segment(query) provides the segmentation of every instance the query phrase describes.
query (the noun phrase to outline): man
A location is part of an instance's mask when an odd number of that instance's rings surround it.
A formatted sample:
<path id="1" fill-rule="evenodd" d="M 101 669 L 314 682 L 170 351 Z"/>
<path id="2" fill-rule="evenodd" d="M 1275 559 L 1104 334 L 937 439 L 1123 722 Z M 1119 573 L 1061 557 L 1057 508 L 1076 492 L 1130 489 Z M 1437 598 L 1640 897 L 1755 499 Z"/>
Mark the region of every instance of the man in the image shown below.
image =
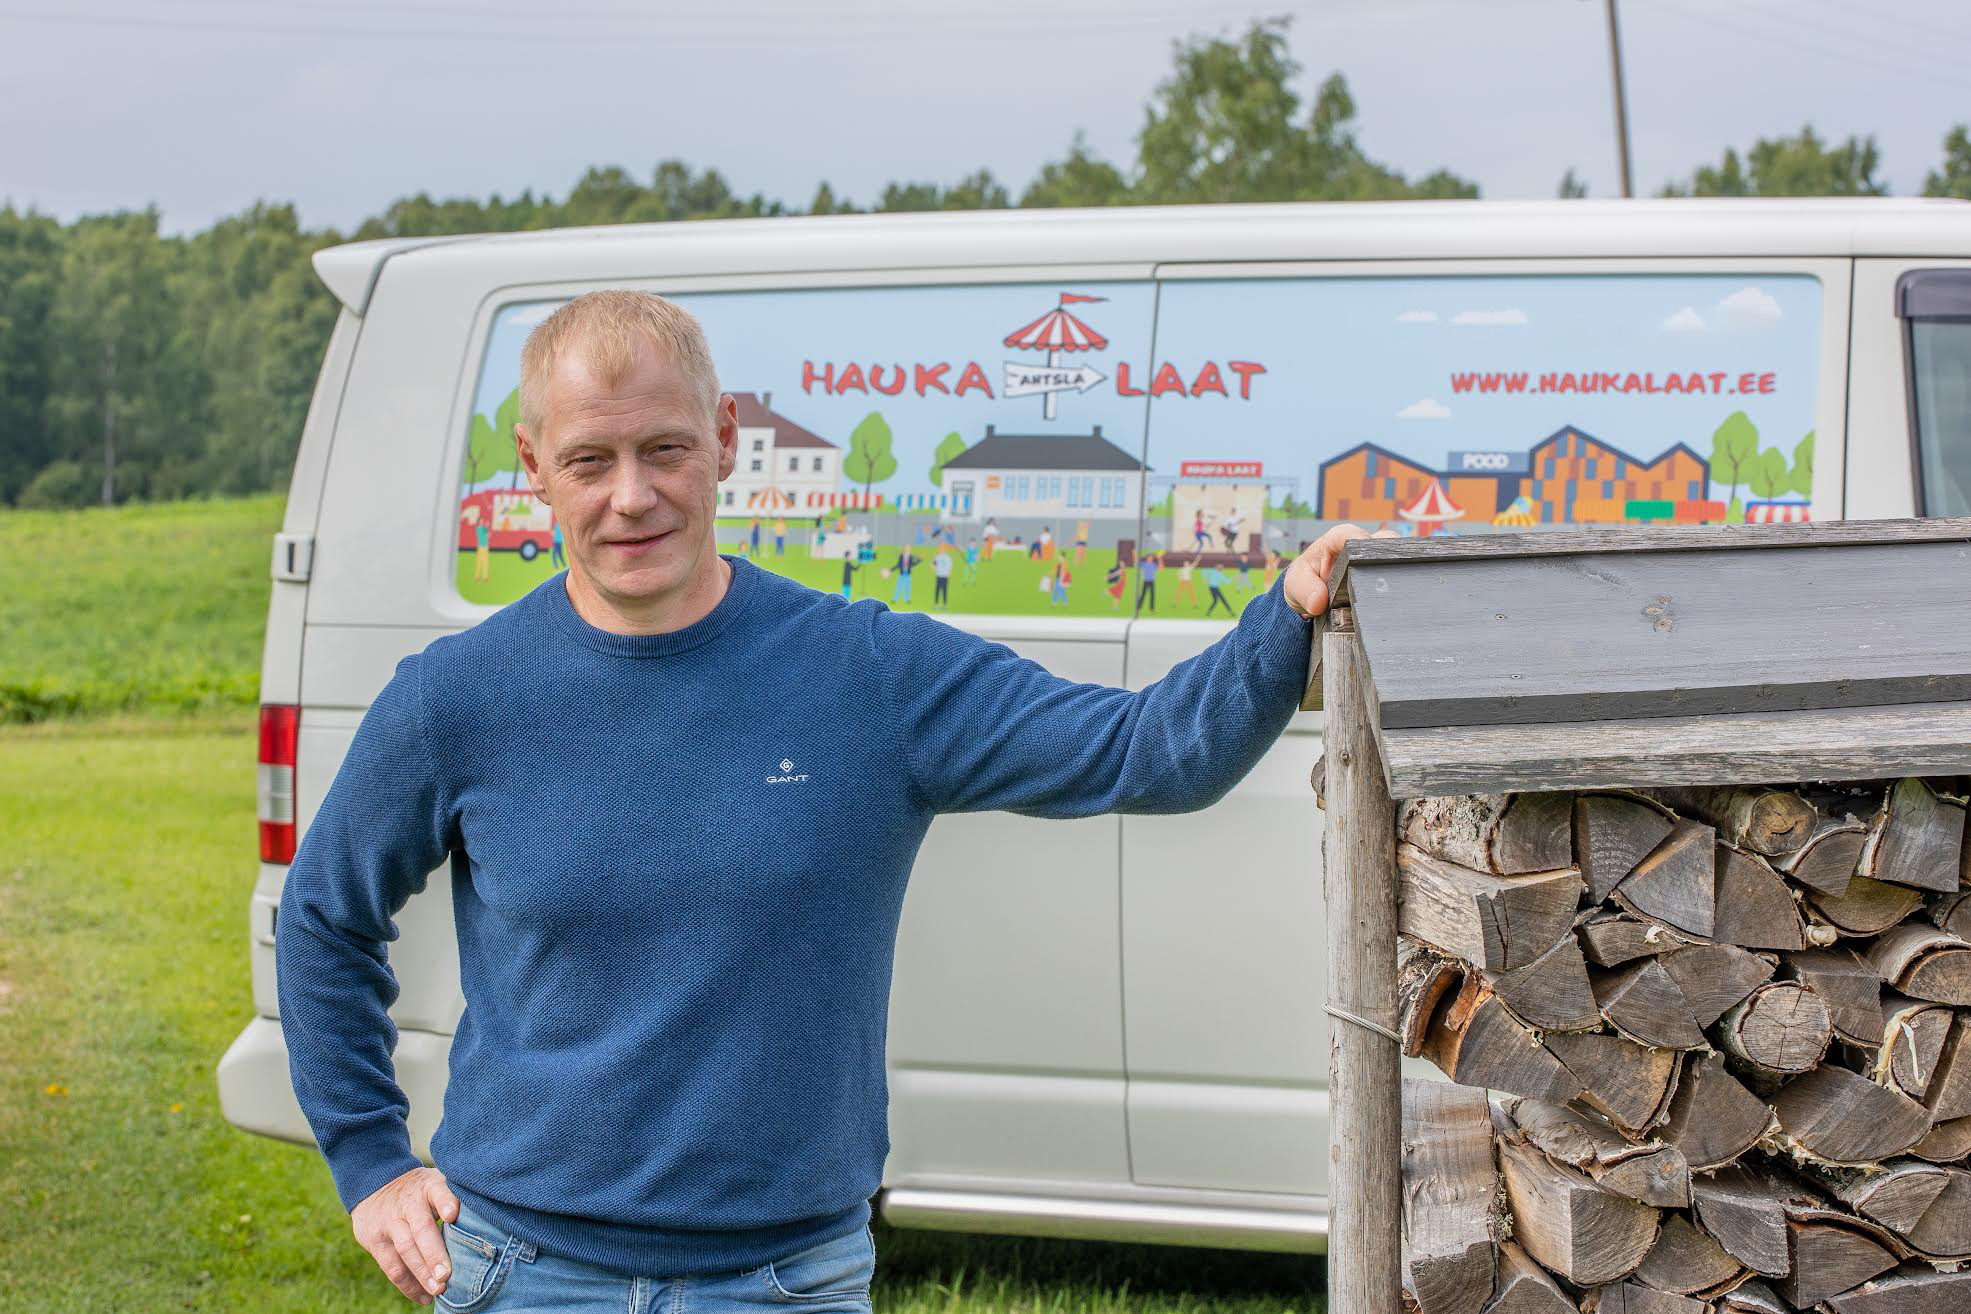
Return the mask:
<path id="1" fill-rule="evenodd" d="M 933 562 L 934 574 L 934 606 L 948 608 L 949 602 L 948 590 L 953 567 L 952 554 L 948 545 L 943 545 L 938 549 Z"/>
<path id="2" fill-rule="evenodd" d="M 578 297 L 538 325 L 523 348 L 516 446 L 535 493 L 563 522 L 570 566 L 478 625 L 404 658 L 370 707 L 289 871 L 277 919 L 277 991 L 295 1088 L 360 1242 L 407 1298 L 468 1308 L 625 1309 L 701 1314 L 780 1307 L 866 1313 L 875 1253 L 867 1212 L 888 1150 L 884 1044 L 895 937 L 912 858 L 937 812 L 1008 809 L 1051 818 L 1205 807 L 1251 769 L 1292 715 L 1304 686 L 1312 614 L 1326 607 L 1325 570 L 1352 526 L 1327 534 L 1217 644 L 1137 693 L 1072 682 L 936 618 L 828 596 L 716 550 L 716 494 L 737 460 L 738 420 L 693 317 L 650 294 L 616 291 Z M 431 1168 L 413 1156 L 392 1065 L 392 917 L 449 858 L 463 998 Z"/>
<path id="3" fill-rule="evenodd" d="M 1161 565 L 1160 554 L 1152 552 L 1142 558 L 1140 569 L 1140 584 L 1136 605 L 1139 611 L 1143 610 L 1147 600 L 1147 610 L 1154 614 L 1156 605 L 1156 580 Z"/>

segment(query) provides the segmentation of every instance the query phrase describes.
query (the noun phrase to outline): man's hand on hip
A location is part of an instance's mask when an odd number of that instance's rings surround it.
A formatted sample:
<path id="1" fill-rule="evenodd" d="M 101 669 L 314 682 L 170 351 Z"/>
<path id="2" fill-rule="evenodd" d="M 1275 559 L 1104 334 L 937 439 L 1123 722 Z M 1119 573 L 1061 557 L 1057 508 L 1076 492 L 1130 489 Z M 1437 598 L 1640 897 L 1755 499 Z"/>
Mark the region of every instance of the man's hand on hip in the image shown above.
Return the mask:
<path id="1" fill-rule="evenodd" d="M 1372 535 L 1355 524 L 1345 523 L 1329 528 L 1290 564 L 1283 581 L 1283 593 L 1288 606 L 1306 619 L 1324 613 L 1329 604 L 1328 581 L 1343 545 L 1350 539 L 1365 537 L 1389 538 L 1398 536 L 1392 530 L 1383 529 Z"/>
<path id="2" fill-rule="evenodd" d="M 450 1271 L 446 1243 L 436 1220 L 456 1221 L 461 1207 L 437 1168 L 421 1167 L 406 1172 L 375 1191 L 352 1210 L 351 1219 L 356 1239 L 374 1258 L 390 1280 L 415 1304 L 430 1304 L 445 1287 Z"/>

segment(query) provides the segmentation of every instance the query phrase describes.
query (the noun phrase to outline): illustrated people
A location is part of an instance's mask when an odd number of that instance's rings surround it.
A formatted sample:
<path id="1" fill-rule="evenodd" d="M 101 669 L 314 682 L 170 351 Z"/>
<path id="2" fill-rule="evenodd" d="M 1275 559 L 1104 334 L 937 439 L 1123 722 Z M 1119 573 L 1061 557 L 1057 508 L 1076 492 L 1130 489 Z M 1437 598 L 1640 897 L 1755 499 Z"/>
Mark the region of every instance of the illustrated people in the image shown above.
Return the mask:
<path id="1" fill-rule="evenodd" d="M 1090 528 L 1089 520 L 1083 519 L 1076 525 L 1074 563 L 1079 566 L 1085 562 Z"/>
<path id="2" fill-rule="evenodd" d="M 937 551 L 933 560 L 934 580 L 934 593 L 933 606 L 949 607 L 948 589 L 953 566 L 952 555 L 948 548 L 941 546 Z"/>
<path id="3" fill-rule="evenodd" d="M 1148 610 L 1154 614 L 1156 607 L 1156 581 L 1160 568 L 1160 554 L 1152 553 L 1141 557 L 1139 590 L 1136 605 L 1139 610 L 1143 609 L 1146 601 Z"/>
<path id="4" fill-rule="evenodd" d="M 845 554 L 842 560 L 843 569 L 840 588 L 842 597 L 846 600 L 852 598 L 853 580 L 854 575 L 861 567 L 852 555 Z"/>
<path id="5" fill-rule="evenodd" d="M 1193 570 L 1202 554 L 1196 552 L 1191 558 L 1182 562 L 1178 572 L 1178 582 L 1174 597 L 1174 604 L 1180 605 L 1188 595 L 1194 608 L 1198 605 L 1193 577 Z"/>
<path id="6" fill-rule="evenodd" d="M 1071 581 L 1066 557 L 1064 553 L 1057 559 L 1052 575 L 1052 584 L 1050 600 L 1050 606 L 1066 607 L 1068 603 L 1067 587 Z"/>
<path id="7" fill-rule="evenodd" d="M 1357 527 L 1332 529 L 1213 645 L 1140 691 L 1073 681 L 962 628 L 823 593 L 720 550 L 714 496 L 738 459 L 740 423 L 696 318 L 656 295 L 617 288 L 574 297 L 534 326 L 522 350 L 516 449 L 535 494 L 563 519 L 569 565 L 494 614 L 404 656 L 363 716 L 284 873 L 273 982 L 293 1089 L 358 1242 L 405 1298 L 426 1306 L 445 1291 L 470 1308 L 490 1237 L 505 1247 L 499 1301 L 518 1309 L 637 1308 L 660 1283 L 705 1312 L 773 1305 L 761 1274 L 825 1273 L 831 1312 L 867 1314 L 875 1258 L 868 1202 L 882 1188 L 886 1073 L 882 1052 L 902 891 L 935 817 L 964 811 L 1067 815 L 1195 811 L 1221 798 L 1259 761 L 1293 718 L 1307 681 L 1312 615 L 1325 609 L 1332 560 Z M 396 919 L 434 873 L 469 856 L 473 879 L 450 883 L 458 968 L 474 1043 L 454 1045 L 429 1167 L 414 1152 L 392 1050 Z M 865 734 L 860 710 L 812 727 L 761 719 L 762 705 L 861 709 L 877 698 L 893 734 Z M 853 783 L 862 813 L 851 827 L 795 824 L 813 791 Z M 674 417 L 675 460 L 638 462 L 651 413 Z M 574 441 L 609 454 L 615 479 L 587 480 L 558 459 Z M 515 727 L 552 727 L 553 790 L 541 789 L 541 753 L 519 750 Z M 652 790 L 654 776 L 692 786 Z"/>
<path id="8" fill-rule="evenodd" d="M 551 516 L 551 547 L 550 558 L 551 566 L 558 568 L 565 568 L 566 564 L 564 549 L 563 531 L 558 516 Z"/>
<path id="9" fill-rule="evenodd" d="M 969 583 L 976 582 L 978 575 L 978 567 L 980 559 L 980 540 L 975 536 L 969 540 L 965 555 L 966 566 L 965 581 Z"/>
<path id="10" fill-rule="evenodd" d="M 1251 586 L 1250 572 L 1257 558 L 1263 558 L 1263 553 L 1259 548 L 1249 552 L 1240 554 L 1238 560 L 1239 576 L 1238 587 L 1242 592 L 1250 590 Z"/>
<path id="11" fill-rule="evenodd" d="M 757 558 L 760 552 L 762 529 L 760 517 L 754 516 L 751 522 L 749 534 L 749 555 Z"/>
<path id="12" fill-rule="evenodd" d="M 914 542 L 916 546 L 921 547 L 925 545 L 925 528 L 921 521 L 914 526 L 915 533 Z"/>
<path id="13" fill-rule="evenodd" d="M 473 579 L 477 582 L 488 582 L 490 575 L 490 528 L 479 508 L 475 506 L 468 509 L 470 513 L 469 522 L 474 526 L 475 540 L 475 558 Z"/>
<path id="14" fill-rule="evenodd" d="M 983 529 L 983 559 L 989 561 L 992 557 L 996 542 L 1000 534 L 995 518 L 989 516 Z"/>
<path id="15" fill-rule="evenodd" d="M 1106 590 L 1112 601 L 1112 611 L 1119 611 L 1120 602 L 1125 586 L 1125 573 L 1119 559 L 1109 565 L 1106 575 Z"/>
<path id="16" fill-rule="evenodd" d="M 1232 511 L 1221 524 L 1221 531 L 1225 546 L 1225 551 L 1229 553 L 1236 552 L 1237 533 L 1243 517 L 1236 511 Z"/>
<path id="17" fill-rule="evenodd" d="M 1262 591 L 1271 591 L 1274 580 L 1283 566 L 1282 557 L 1277 549 L 1272 549 L 1269 554 L 1263 579 Z"/>
<path id="18" fill-rule="evenodd" d="M 1206 527 L 1203 509 L 1201 507 L 1195 512 L 1193 529 L 1194 537 L 1194 548 L 1200 551 L 1210 546 L 1210 537 Z"/>
<path id="19" fill-rule="evenodd" d="M 894 565 L 895 579 L 892 589 L 892 605 L 901 602 L 906 604 L 911 601 L 912 572 L 917 564 L 917 559 L 912 549 L 906 546 L 899 549 L 898 557 Z"/>
<path id="20" fill-rule="evenodd" d="M 1206 617 L 1211 616 L 1217 607 L 1223 606 L 1229 616 L 1235 614 L 1223 592 L 1226 581 L 1225 575 L 1216 565 L 1206 569 L 1205 582 L 1209 592 L 1210 604 L 1206 610 Z"/>
<path id="21" fill-rule="evenodd" d="M 776 557 L 784 555 L 787 530 L 787 523 L 784 515 L 776 515 L 773 527 Z"/>

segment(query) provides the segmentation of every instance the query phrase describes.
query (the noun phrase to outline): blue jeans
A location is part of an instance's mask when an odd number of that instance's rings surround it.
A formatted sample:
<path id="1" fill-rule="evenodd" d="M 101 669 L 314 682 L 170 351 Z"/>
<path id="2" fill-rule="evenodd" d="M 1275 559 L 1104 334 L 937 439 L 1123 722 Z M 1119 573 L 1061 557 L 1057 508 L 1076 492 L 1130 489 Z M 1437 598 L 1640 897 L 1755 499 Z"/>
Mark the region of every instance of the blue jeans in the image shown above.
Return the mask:
<path id="1" fill-rule="evenodd" d="M 458 1222 L 441 1224 L 453 1273 L 431 1309 L 456 1314 L 732 1314 L 769 1310 L 804 1310 L 814 1314 L 872 1314 L 870 1289 L 875 1259 L 874 1237 L 868 1226 L 749 1270 L 693 1277 L 630 1276 L 538 1250 L 534 1244 L 507 1232 L 462 1203 Z"/>

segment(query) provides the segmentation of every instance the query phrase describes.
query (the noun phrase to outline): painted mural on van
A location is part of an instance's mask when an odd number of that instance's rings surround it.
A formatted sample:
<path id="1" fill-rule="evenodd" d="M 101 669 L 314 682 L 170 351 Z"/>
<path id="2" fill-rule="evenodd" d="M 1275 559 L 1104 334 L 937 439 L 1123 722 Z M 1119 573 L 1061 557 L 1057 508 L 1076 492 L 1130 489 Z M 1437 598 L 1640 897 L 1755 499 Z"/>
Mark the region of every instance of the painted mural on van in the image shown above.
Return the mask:
<path id="1" fill-rule="evenodd" d="M 702 321 L 740 422 L 737 468 L 718 489 L 720 549 L 822 589 L 929 612 L 1231 617 L 1268 586 L 1301 547 L 1338 519 L 1425 536 L 1572 525 L 1736 522 L 1810 519 L 1821 290 L 1811 276 L 1541 276 L 1170 281 L 757 291 L 678 295 Z M 496 317 L 480 370 L 460 474 L 457 586 L 468 602 L 507 603 L 567 564 L 554 513 L 532 497 L 512 443 L 520 347 L 555 302 L 505 306 Z"/>

